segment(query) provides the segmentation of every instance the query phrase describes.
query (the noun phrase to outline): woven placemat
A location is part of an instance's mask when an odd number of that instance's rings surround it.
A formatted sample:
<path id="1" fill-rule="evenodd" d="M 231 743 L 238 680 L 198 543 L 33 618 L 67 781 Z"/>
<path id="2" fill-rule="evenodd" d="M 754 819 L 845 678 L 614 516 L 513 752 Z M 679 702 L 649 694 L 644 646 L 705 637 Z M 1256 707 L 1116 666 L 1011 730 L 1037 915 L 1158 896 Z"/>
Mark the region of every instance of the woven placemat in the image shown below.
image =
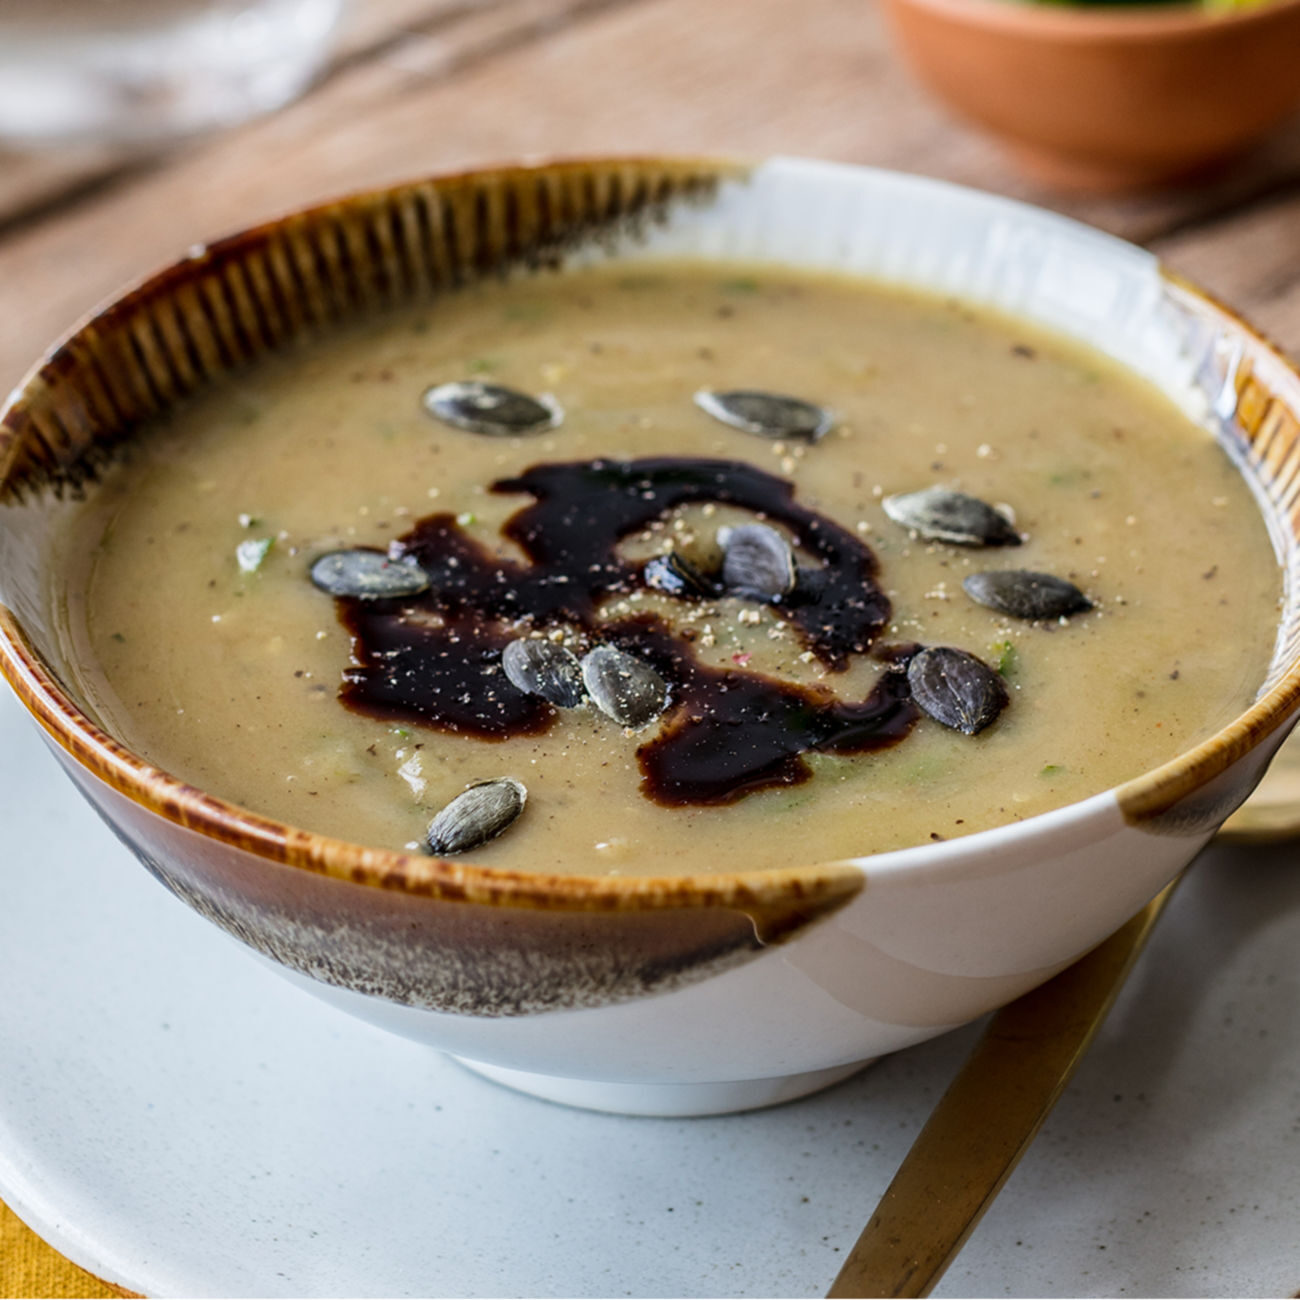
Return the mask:
<path id="1" fill-rule="evenodd" d="M 37 1297 L 52 1300 L 97 1300 L 134 1294 L 109 1285 L 72 1263 L 37 1236 L 4 1204 L 0 1202 L 0 1300 Z"/>

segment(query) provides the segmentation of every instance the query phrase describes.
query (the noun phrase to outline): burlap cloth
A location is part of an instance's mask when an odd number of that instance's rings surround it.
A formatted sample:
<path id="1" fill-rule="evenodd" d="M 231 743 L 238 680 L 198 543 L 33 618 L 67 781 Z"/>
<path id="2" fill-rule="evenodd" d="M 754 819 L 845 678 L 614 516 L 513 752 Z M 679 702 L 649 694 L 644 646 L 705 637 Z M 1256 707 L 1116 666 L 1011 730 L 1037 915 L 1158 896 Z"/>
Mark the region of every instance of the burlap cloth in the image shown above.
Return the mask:
<path id="1" fill-rule="evenodd" d="M 131 1294 L 108 1285 L 72 1263 L 39 1238 L 4 1204 L 0 1202 L 0 1299 L 11 1300 L 16 1297 L 82 1298 L 88 1300 Z"/>

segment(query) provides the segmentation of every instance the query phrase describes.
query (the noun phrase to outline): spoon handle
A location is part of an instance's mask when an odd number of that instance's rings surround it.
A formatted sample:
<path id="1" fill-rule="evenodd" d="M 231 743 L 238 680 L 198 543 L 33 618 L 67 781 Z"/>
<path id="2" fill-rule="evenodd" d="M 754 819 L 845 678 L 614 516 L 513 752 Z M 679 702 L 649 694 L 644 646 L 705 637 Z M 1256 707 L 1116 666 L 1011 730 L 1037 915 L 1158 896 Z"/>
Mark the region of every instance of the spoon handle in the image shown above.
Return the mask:
<path id="1" fill-rule="evenodd" d="M 995 1013 L 978 1043 L 924 1126 L 828 1292 L 829 1297 L 928 1297 L 999 1192 L 1068 1083 L 1111 1006 L 1176 886 L 1176 880 L 1107 940 L 1058 975 Z"/>

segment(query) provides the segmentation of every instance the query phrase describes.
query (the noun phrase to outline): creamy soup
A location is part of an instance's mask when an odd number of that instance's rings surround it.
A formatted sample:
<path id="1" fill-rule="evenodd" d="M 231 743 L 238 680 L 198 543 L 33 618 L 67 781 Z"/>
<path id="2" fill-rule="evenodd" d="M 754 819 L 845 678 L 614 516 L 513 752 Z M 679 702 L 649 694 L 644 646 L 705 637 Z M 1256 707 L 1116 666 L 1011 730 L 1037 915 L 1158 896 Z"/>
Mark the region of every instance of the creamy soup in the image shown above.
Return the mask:
<path id="1" fill-rule="evenodd" d="M 373 846 L 423 848 L 430 820 L 472 783 L 509 778 L 527 802 L 498 835 L 465 856 L 487 866 L 549 872 L 640 874 L 793 866 L 956 837 L 1065 805 L 1140 774 L 1221 728 L 1254 698 L 1272 650 L 1281 575 L 1249 488 L 1214 441 L 1144 383 L 1078 345 L 980 309 L 835 278 L 728 266 L 627 264 L 491 284 L 305 343 L 193 402 L 134 442 L 93 493 L 64 540 L 76 579 L 61 597 L 87 672 L 82 686 L 109 728 L 157 765 L 210 792 L 291 824 Z M 650 669 L 664 690 L 649 714 L 623 726 L 577 692 L 564 708 L 521 690 L 501 666 L 504 646 L 530 637 L 584 655 L 620 650 Z M 547 417 L 530 433 L 498 437 L 440 419 L 436 395 L 476 381 L 536 397 Z M 376 600 L 333 595 L 310 577 L 322 555 L 362 550 L 420 570 L 432 589 Z M 1080 596 L 1061 613 L 1019 617 L 971 598 L 966 579 L 1004 569 L 1048 575 Z M 1006 534 L 993 546 L 930 537 L 903 508 L 926 488 L 982 503 Z M 734 390 L 793 395 L 826 412 L 824 426 L 772 437 L 724 422 Z M 790 585 L 774 591 L 726 576 L 743 540 L 758 541 L 757 569 L 790 563 Z M 956 680 L 923 648 L 958 652 Z"/>

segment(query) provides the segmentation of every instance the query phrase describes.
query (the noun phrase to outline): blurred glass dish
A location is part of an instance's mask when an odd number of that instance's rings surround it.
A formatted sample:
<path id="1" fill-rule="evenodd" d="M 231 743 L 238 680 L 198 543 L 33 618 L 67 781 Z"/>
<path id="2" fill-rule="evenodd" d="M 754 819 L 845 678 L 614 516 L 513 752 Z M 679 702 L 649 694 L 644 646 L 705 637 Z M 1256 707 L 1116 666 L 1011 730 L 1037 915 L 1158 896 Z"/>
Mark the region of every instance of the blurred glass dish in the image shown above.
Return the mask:
<path id="1" fill-rule="evenodd" d="M 281 106 L 301 92 L 321 64 L 342 8 L 342 0 L 0 0 L 0 144 L 15 147 L 98 144 L 148 148 L 179 137 L 234 123 Z"/>

